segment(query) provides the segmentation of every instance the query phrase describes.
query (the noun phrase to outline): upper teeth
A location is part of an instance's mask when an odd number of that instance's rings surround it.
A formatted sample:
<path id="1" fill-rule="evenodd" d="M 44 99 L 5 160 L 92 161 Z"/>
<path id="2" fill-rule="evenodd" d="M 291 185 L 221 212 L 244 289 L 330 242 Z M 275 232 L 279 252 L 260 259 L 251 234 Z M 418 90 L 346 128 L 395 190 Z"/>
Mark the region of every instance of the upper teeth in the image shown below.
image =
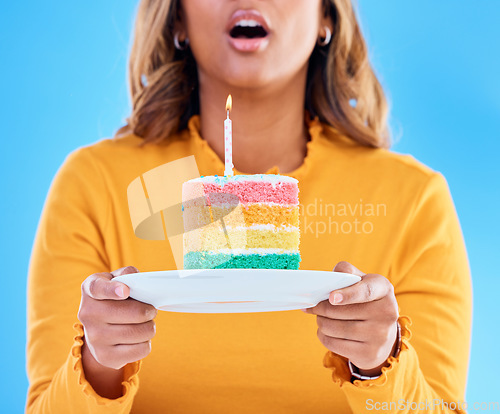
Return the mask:
<path id="1" fill-rule="evenodd" d="M 262 25 L 257 22 L 258 21 L 252 20 L 241 20 L 236 23 L 236 26 L 245 27 L 257 27 Z"/>

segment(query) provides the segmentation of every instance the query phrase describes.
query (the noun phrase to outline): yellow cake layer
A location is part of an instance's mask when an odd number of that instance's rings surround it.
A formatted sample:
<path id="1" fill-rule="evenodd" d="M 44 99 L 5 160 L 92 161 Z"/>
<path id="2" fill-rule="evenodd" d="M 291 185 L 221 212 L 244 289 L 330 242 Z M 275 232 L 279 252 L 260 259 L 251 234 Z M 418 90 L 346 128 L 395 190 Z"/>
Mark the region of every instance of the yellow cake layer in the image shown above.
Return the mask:
<path id="1" fill-rule="evenodd" d="M 184 254 L 193 251 L 216 251 L 220 249 L 238 249 L 261 248 L 267 248 L 291 250 L 298 250 L 299 242 L 299 229 L 287 230 L 267 230 L 247 228 L 236 228 L 226 227 L 226 234 L 219 222 L 211 224 L 199 229 L 184 233 Z"/>
<path id="2" fill-rule="evenodd" d="M 250 226 L 254 224 L 271 224 L 277 226 L 299 226 L 299 209 L 298 205 L 285 206 L 275 205 L 269 205 L 258 203 L 244 205 L 240 204 L 234 210 L 229 207 L 213 206 L 194 206 L 184 207 L 183 216 L 185 231 L 189 231 L 194 229 L 199 228 L 218 220 L 223 219 L 225 225 L 234 227 L 241 226 Z"/>

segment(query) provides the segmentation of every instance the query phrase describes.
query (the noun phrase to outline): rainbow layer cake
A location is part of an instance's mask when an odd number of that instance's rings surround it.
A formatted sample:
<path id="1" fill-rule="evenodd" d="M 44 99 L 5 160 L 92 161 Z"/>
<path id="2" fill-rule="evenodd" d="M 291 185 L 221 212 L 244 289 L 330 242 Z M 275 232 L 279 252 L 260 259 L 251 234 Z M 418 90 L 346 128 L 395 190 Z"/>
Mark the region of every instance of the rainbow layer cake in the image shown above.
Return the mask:
<path id="1" fill-rule="evenodd" d="M 292 177 L 268 174 L 221 176 L 204 176 L 185 182 L 182 187 L 184 234 L 184 269 L 233 268 L 299 269 L 300 260 L 299 245 L 300 237 L 299 224 L 298 181 Z"/>

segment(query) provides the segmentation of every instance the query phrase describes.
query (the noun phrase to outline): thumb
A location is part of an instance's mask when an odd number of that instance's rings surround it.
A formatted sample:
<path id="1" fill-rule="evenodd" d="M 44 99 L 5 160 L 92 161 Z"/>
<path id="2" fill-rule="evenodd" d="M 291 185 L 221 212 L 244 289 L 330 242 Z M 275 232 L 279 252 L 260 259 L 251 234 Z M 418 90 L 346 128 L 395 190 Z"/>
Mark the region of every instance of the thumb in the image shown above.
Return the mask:
<path id="1" fill-rule="evenodd" d="M 130 295 L 130 291 L 129 287 L 125 284 L 118 282 L 114 282 L 113 286 L 115 294 L 121 299 L 125 299 Z M 111 272 L 112 278 L 124 275 L 128 274 L 137 273 L 140 271 L 136 267 L 132 266 L 126 266 Z"/>
<path id="2" fill-rule="evenodd" d="M 128 290 L 127 293 L 123 287 L 127 286 L 121 283 L 113 282 L 111 280 L 113 276 L 109 273 L 96 273 L 88 277 L 82 284 L 82 293 L 95 300 L 120 300 L 125 299 L 128 295 Z"/>
<path id="3" fill-rule="evenodd" d="M 342 261 L 338 263 L 337 264 L 332 271 L 337 272 L 347 273 L 359 276 L 361 277 L 366 275 L 361 271 L 354 266 L 348 262 L 344 261 Z"/>

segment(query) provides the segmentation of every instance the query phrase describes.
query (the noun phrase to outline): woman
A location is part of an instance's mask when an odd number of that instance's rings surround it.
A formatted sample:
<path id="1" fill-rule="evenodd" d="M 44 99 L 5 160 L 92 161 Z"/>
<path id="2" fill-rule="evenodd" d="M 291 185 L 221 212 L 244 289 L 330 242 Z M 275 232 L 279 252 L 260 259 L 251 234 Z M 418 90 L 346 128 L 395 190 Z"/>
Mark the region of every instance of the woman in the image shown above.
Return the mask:
<path id="1" fill-rule="evenodd" d="M 28 412 L 183 412 L 361 412 L 369 410 L 412 412 L 431 407 L 437 412 L 460 411 L 459 402 L 464 398 L 469 351 L 471 316 L 471 286 L 465 248 L 453 204 L 444 177 L 409 157 L 390 153 L 386 121 L 387 105 L 381 88 L 369 64 L 366 49 L 350 0 L 271 0 L 267 1 L 141 0 L 129 68 L 133 111 L 119 136 L 76 151 L 65 161 L 51 188 L 35 242 L 29 277 Z M 112 278 L 129 272 L 176 269 L 168 241 L 141 240 L 134 235 L 127 206 L 127 187 L 133 180 L 158 166 L 193 154 L 201 175 L 223 174 L 221 127 L 226 95 L 233 94 L 234 162 L 236 173 L 282 173 L 299 179 L 301 205 L 301 269 L 344 271 L 362 276 L 360 283 L 331 293 L 329 299 L 305 311 L 235 314 L 197 314 L 158 312 L 151 306 L 128 298 L 129 289 Z"/>

